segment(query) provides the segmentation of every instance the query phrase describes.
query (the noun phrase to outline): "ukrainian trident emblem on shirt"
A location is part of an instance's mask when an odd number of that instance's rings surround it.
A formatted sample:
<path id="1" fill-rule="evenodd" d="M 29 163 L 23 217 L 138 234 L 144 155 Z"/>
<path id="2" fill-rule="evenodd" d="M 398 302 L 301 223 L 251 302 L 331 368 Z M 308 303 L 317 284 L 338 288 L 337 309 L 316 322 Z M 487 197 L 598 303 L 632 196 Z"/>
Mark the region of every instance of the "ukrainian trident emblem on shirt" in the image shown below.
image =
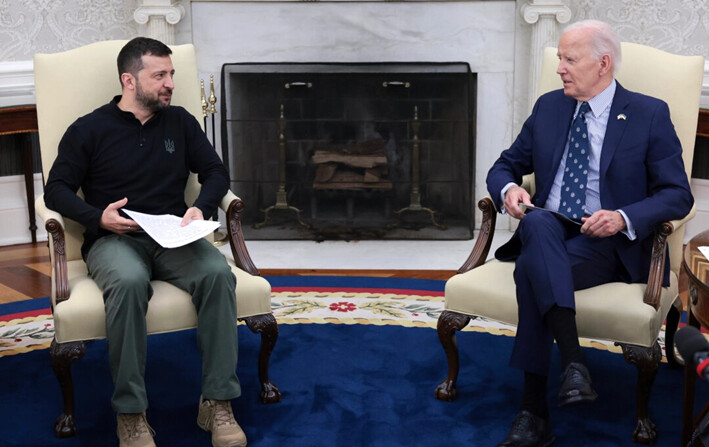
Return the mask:
<path id="1" fill-rule="evenodd" d="M 175 145 L 174 141 L 170 139 L 166 139 L 165 141 L 164 139 L 165 149 L 166 151 L 171 154 L 174 153 L 175 149 Z"/>

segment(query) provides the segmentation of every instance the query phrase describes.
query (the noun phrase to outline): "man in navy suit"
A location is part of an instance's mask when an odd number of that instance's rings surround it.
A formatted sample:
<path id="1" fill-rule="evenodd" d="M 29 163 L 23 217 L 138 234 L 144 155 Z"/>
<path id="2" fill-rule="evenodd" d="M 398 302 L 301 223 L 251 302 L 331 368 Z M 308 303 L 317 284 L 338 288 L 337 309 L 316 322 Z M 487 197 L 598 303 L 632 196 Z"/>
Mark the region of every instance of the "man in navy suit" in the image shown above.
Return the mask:
<path id="1" fill-rule="evenodd" d="M 565 29 L 558 46 L 558 72 L 564 88 L 541 96 L 512 146 L 503 152 L 488 173 L 487 182 L 490 195 L 497 200 L 498 208 L 521 221 L 512 239 L 495 253 L 499 260 L 515 260 L 515 278 L 519 313 L 519 323 L 510 365 L 524 371 L 524 390 L 520 410 L 507 437 L 498 447 L 547 446 L 554 442 L 546 396 L 547 379 L 554 339 L 559 347 L 563 372 L 558 402 L 560 406 L 594 401 L 597 397 L 578 339 L 575 318 L 574 291 L 610 282 L 642 283 L 647 281 L 651 257 L 653 229 L 662 222 L 684 217 L 691 209 L 693 202 L 682 159 L 682 150 L 670 118 L 668 106 L 663 101 L 626 90 L 613 77 L 621 62 L 620 42 L 612 28 L 603 22 L 583 20 Z M 533 198 L 520 186 L 523 175 L 535 174 L 536 194 Z M 526 213 L 520 204 L 532 205 L 565 214 L 567 219 L 539 209 Z M 669 279 L 669 267 L 666 263 L 665 284 Z"/>

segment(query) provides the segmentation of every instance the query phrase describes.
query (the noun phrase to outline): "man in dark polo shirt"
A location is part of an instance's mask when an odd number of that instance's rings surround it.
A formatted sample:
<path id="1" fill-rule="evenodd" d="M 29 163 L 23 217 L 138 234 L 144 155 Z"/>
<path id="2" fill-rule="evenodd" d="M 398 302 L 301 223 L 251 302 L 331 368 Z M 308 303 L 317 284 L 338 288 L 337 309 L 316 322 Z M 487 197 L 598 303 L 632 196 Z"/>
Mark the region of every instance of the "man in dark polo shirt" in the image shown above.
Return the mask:
<path id="1" fill-rule="evenodd" d="M 212 444 L 217 447 L 245 446 L 247 437 L 234 419 L 230 400 L 241 395 L 240 385 L 235 372 L 238 346 L 236 321 L 235 278 L 222 254 L 205 239 L 177 248 L 167 249 L 160 246 L 120 210 L 124 207 L 143 213 L 183 215 L 182 225 L 214 214 L 221 199 L 227 191 L 229 179 L 225 168 L 194 117 L 181 107 L 170 106 L 174 71 L 170 49 L 159 41 L 139 37 L 128 42 L 119 53 L 117 61 L 122 93 L 107 104 L 80 118 L 69 127 L 61 141 L 45 189 L 45 200 L 48 207 L 86 227 L 82 252 L 91 276 L 103 292 L 106 312 L 106 330 L 111 371 L 115 387 L 111 403 L 117 414 L 117 430 L 121 447 L 154 447 L 153 431 L 146 421 L 147 397 L 144 380 L 147 338 L 145 317 L 152 292 L 150 280 L 164 280 L 190 293 L 198 314 L 198 341 L 203 360 L 202 391 L 198 414 L 198 426 L 212 433 Z M 198 198 L 190 208 L 184 202 L 185 187 L 190 172 L 197 173 L 202 187 Z M 84 201 L 76 194 L 79 189 L 84 193 Z"/>

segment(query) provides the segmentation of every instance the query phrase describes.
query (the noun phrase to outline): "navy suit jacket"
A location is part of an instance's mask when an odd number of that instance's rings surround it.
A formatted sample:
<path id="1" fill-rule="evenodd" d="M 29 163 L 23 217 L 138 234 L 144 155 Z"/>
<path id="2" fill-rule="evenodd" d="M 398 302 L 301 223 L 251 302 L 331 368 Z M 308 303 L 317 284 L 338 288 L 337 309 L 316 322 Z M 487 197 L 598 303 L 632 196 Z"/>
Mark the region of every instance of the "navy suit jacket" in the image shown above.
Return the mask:
<path id="1" fill-rule="evenodd" d="M 600 196 L 602 208 L 608 210 L 623 210 L 635 228 L 637 239 L 632 242 L 621 232 L 613 236 L 617 242 L 617 253 L 626 271 L 620 273 L 627 282 L 646 282 L 651 258 L 653 232 L 661 222 L 683 218 L 691 209 L 693 200 L 683 163 L 681 146 L 671 121 L 667 104 L 661 100 L 626 90 L 618 83 L 612 103 L 600 160 Z M 556 90 L 541 96 L 512 146 L 504 151 L 489 171 L 487 178 L 488 192 L 501 210 L 500 196 L 502 188 L 511 181 L 521 185 L 523 175 L 535 173 L 536 192 L 532 200 L 535 205 L 543 207 L 548 197 L 565 148 L 577 100 L 564 95 L 563 90 Z M 496 252 L 497 259 L 512 260 L 519 254 L 520 244 L 516 235 Z M 668 279 L 669 263 L 666 263 L 665 284 Z"/>

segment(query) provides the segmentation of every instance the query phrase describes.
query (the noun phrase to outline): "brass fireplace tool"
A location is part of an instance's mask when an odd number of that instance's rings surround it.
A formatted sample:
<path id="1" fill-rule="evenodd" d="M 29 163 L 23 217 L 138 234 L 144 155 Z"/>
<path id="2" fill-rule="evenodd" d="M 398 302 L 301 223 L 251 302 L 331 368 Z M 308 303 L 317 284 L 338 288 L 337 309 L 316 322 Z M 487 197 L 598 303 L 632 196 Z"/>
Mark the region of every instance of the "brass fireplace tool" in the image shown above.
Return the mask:
<path id="1" fill-rule="evenodd" d="M 435 211 L 421 205 L 420 184 L 420 144 L 419 135 L 420 123 L 418 117 L 418 107 L 414 105 L 414 118 L 411 124 L 413 132 L 412 157 L 411 189 L 409 206 L 403 208 L 395 212 L 400 219 L 405 211 L 418 212 L 422 211 L 429 213 L 432 225 L 442 230 L 446 230 L 446 226 L 438 223 L 435 218 Z"/>
<path id="2" fill-rule="evenodd" d="M 254 228 L 258 229 L 263 227 L 267 224 L 270 212 L 274 210 L 285 210 L 294 212 L 298 222 L 300 224 L 306 228 L 310 228 L 310 226 L 302 220 L 300 215 L 301 209 L 288 205 L 287 201 L 286 182 L 286 151 L 285 128 L 286 122 L 284 116 L 284 105 L 280 104 L 279 129 L 279 147 L 278 170 L 278 189 L 276 195 L 276 203 L 260 211 L 264 212 L 264 221 L 253 225 Z"/>
<path id="3" fill-rule="evenodd" d="M 208 114 L 211 115 L 211 131 L 212 137 L 211 142 L 214 147 L 215 143 L 215 115 L 217 111 L 215 105 L 217 99 L 214 92 L 214 79 L 213 75 L 210 75 L 210 94 L 207 101 L 205 97 L 205 91 L 204 80 L 200 80 L 201 92 L 201 102 L 203 117 L 204 131 L 207 132 L 207 118 Z M 227 243 L 227 234 L 215 229 L 214 236 L 214 240 L 213 245 L 218 247 Z M 212 217 L 213 220 L 218 221 L 218 211 L 216 211 Z"/>

